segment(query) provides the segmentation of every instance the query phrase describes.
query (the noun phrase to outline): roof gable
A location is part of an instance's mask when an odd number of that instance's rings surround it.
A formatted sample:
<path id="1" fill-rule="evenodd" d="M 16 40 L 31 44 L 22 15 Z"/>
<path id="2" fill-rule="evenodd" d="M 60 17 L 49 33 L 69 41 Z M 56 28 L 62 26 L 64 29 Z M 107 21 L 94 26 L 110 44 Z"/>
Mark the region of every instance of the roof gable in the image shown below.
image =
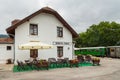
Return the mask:
<path id="1" fill-rule="evenodd" d="M 41 13 L 46 13 L 54 15 L 67 29 L 71 32 L 73 37 L 76 38 L 74 37 L 78 37 L 78 35 L 66 21 L 54 10 L 48 7 L 44 7 L 34 13 L 32 14 L 20 21 L 6 29 L 7 33 L 10 34 L 15 34 L 15 29 L 20 25 L 25 22 L 30 20 L 32 18 Z"/>

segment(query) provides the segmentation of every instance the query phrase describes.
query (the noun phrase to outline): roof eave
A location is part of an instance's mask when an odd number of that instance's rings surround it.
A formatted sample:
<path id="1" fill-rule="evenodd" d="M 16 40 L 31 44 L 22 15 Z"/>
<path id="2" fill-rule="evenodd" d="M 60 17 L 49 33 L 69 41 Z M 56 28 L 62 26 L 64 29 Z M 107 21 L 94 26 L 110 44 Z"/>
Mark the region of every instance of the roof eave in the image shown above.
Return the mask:
<path id="1" fill-rule="evenodd" d="M 73 38 L 75 38 L 79 36 L 69 24 L 59 15 L 56 11 L 52 9 L 52 10 L 44 8 L 40 9 L 42 10 L 39 10 L 25 18 L 17 23 L 7 28 L 6 30 L 8 34 L 15 34 L 15 28 L 16 28 L 23 23 L 30 20 L 31 18 L 41 13 L 42 12 L 43 13 L 47 13 L 52 14 L 65 26 L 72 34 Z"/>

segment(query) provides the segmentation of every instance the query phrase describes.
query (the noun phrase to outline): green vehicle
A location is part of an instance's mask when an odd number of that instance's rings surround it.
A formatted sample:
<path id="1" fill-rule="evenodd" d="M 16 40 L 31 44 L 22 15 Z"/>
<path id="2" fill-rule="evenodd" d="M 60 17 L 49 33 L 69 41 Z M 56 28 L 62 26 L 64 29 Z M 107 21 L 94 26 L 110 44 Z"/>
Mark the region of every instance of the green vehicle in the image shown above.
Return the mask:
<path id="1" fill-rule="evenodd" d="M 88 55 L 99 56 L 103 56 L 101 57 L 105 56 L 106 52 L 106 47 L 87 47 L 85 48 L 75 48 L 75 55 L 80 55 L 80 54 L 84 55 Z"/>

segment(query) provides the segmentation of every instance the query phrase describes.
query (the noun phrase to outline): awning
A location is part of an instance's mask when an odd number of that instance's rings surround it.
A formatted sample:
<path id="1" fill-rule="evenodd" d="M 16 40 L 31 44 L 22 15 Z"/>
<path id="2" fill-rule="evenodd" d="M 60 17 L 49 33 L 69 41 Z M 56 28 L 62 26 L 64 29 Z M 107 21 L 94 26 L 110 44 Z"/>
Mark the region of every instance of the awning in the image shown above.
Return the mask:
<path id="1" fill-rule="evenodd" d="M 26 50 L 35 49 L 46 49 L 53 48 L 53 45 L 46 44 L 39 41 L 30 41 L 30 42 L 23 44 L 19 45 L 18 48 L 22 50 Z"/>

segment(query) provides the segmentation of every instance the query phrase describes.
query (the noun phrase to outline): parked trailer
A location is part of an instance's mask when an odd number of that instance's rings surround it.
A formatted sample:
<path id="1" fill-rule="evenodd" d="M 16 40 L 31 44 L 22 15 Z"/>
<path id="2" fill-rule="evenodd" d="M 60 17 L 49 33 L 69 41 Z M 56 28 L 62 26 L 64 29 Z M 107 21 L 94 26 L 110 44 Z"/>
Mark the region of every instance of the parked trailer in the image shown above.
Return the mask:
<path id="1" fill-rule="evenodd" d="M 109 55 L 110 57 L 119 58 L 120 58 L 120 46 L 108 46 L 107 49 L 108 49 L 110 54 Z"/>
<path id="2" fill-rule="evenodd" d="M 75 55 L 79 55 L 80 54 L 85 55 L 90 54 L 88 55 L 99 56 L 106 56 L 106 47 L 87 47 L 85 48 L 75 48 Z"/>

